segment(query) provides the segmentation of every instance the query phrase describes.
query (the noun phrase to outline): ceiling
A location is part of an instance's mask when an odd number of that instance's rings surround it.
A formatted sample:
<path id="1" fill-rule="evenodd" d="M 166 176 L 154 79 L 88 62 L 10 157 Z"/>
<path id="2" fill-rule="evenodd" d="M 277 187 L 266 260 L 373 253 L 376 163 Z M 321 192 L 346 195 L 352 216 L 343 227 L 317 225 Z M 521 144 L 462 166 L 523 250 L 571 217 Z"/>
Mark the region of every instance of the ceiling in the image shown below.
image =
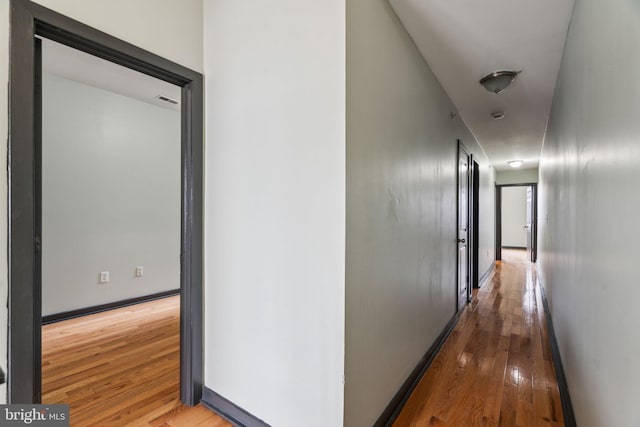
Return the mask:
<path id="1" fill-rule="evenodd" d="M 507 161 L 524 160 L 523 168 L 537 167 L 548 118 L 574 0 L 419 0 L 389 0 L 396 13 L 469 128 L 484 149 L 496 170 L 508 169 Z M 176 86 L 49 40 L 43 40 L 43 70 L 57 75 L 167 108 L 179 110 L 180 106 L 156 99 L 159 94 L 180 101 L 180 88 Z M 522 71 L 510 87 L 500 94 L 489 93 L 478 82 L 483 76 L 501 69 Z M 505 118 L 495 121 L 489 115 L 495 111 L 504 111 Z"/>
<path id="2" fill-rule="evenodd" d="M 42 63 L 43 71 L 65 78 L 142 101 L 165 108 L 180 111 L 180 106 L 158 99 L 157 95 L 161 95 L 177 101 L 181 99 L 181 88 L 177 86 L 83 52 L 59 43 L 46 39 L 42 39 L 43 46 L 42 51 Z"/>
<path id="3" fill-rule="evenodd" d="M 507 160 L 524 160 L 523 168 L 537 167 L 551 105 L 574 0 L 428 0 L 390 0 L 391 5 L 467 125 L 485 151 L 496 170 L 508 170 Z M 506 90 L 498 94 L 486 91 L 478 82 L 483 76 L 498 70 L 523 71 Z M 504 111 L 505 117 L 499 121 L 490 117 L 492 111 Z"/>

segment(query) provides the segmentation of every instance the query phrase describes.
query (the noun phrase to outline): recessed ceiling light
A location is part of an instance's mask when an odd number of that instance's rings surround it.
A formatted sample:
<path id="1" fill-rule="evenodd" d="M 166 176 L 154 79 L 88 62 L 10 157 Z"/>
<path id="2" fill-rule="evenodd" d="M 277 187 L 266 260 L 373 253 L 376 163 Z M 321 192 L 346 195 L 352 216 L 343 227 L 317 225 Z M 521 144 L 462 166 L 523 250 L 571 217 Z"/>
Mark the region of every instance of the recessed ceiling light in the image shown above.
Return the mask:
<path id="1" fill-rule="evenodd" d="M 496 94 L 501 92 L 509 86 L 519 73 L 520 72 L 514 71 L 502 70 L 493 72 L 483 77 L 479 82 L 487 90 Z"/>
<path id="2" fill-rule="evenodd" d="M 504 118 L 505 116 L 503 111 L 495 111 L 490 114 L 490 115 L 493 120 L 499 120 Z"/>
<path id="3" fill-rule="evenodd" d="M 523 163 L 523 161 L 521 160 L 515 160 L 507 162 L 509 166 L 513 168 L 517 168 L 521 166 Z"/>

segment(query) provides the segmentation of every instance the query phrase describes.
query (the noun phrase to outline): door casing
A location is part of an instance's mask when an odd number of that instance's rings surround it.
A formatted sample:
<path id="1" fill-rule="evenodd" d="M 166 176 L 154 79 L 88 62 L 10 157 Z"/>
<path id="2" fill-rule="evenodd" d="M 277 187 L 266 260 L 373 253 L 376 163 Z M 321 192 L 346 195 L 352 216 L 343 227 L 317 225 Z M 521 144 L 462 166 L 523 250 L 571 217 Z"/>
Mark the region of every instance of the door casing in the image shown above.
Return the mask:
<path id="1" fill-rule="evenodd" d="M 472 157 L 459 139 L 458 142 L 458 151 L 456 172 L 457 178 L 457 184 L 456 189 L 457 193 L 456 224 L 456 294 L 457 303 L 456 307 L 459 312 L 471 299 L 471 289 L 470 271 L 472 255 L 470 250 L 473 246 L 470 241 L 471 234 L 470 230 L 471 218 L 471 214 L 470 210 L 471 204 L 471 193 L 470 176 Z M 465 239 L 466 249 L 466 258 L 464 266 L 461 265 L 460 256 L 460 239 Z M 466 225 L 461 223 L 462 202 L 465 202 L 466 208 Z M 461 295 L 460 286 L 461 280 L 466 280 L 466 290 L 465 295 Z M 466 170 L 460 170 L 460 164 L 464 155 L 466 158 Z M 461 189 L 462 184 L 466 186 L 466 200 L 462 200 Z M 461 182 L 461 176 L 464 172 L 466 182 Z M 461 225 L 464 225 L 465 231 L 461 234 Z M 461 274 L 461 267 L 463 267 L 465 272 Z M 466 278 L 461 276 L 466 274 Z"/>
<path id="2" fill-rule="evenodd" d="M 35 86 L 38 61 L 35 36 L 38 35 L 171 83 L 181 87 L 181 231 L 180 280 L 181 294 L 180 383 L 182 401 L 192 406 L 201 400 L 203 379 L 202 340 L 202 248 L 203 236 L 202 213 L 203 141 L 203 79 L 201 74 L 184 67 L 27 0 L 10 0 L 10 46 L 8 176 L 9 185 L 8 276 L 9 293 L 8 306 L 8 403 L 39 403 L 41 398 L 41 302 L 40 298 L 41 286 L 39 249 L 40 205 L 40 156 L 39 152 L 41 119 L 38 115 L 38 90 Z"/>
<path id="3" fill-rule="evenodd" d="M 532 242 L 532 248 L 530 262 L 537 262 L 537 230 L 538 226 L 537 221 L 537 193 L 537 183 L 522 183 L 520 184 L 496 184 L 495 189 L 496 189 L 495 198 L 496 203 L 495 208 L 496 215 L 495 232 L 495 247 L 496 261 L 500 261 L 502 259 L 501 255 L 502 241 L 502 233 L 501 229 L 502 221 L 502 188 L 507 187 L 531 187 L 532 189 Z"/>
<path id="4" fill-rule="evenodd" d="M 480 191 L 480 166 L 471 154 L 471 191 L 470 214 L 471 240 L 471 255 L 470 264 L 471 290 L 479 287 L 479 278 L 480 274 L 479 269 L 479 232 L 480 228 L 479 217 Z"/>

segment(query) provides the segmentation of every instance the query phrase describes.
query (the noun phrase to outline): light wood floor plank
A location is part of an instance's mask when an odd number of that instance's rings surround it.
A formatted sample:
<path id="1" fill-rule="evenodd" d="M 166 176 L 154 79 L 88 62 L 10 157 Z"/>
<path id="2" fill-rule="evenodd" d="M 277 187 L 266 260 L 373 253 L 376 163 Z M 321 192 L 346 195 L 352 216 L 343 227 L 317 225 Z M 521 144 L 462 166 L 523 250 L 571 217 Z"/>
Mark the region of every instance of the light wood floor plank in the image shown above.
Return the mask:
<path id="1" fill-rule="evenodd" d="M 43 326 L 43 362 L 43 403 L 65 403 L 70 405 L 71 426 L 146 426 L 161 427 L 196 426 L 225 427 L 231 424 L 200 405 L 190 408 L 181 404 L 179 397 L 179 297 L 176 296 Z"/>
<path id="2" fill-rule="evenodd" d="M 526 259 L 524 251 L 503 250 L 503 261 L 497 263 L 495 275 L 474 296 L 474 302 L 464 310 L 456 327 L 413 392 L 394 424 L 395 427 L 416 426 L 446 426 L 450 427 L 471 426 L 521 427 L 540 426 L 564 426 L 556 375 L 553 364 L 546 322 L 534 267 Z"/>
<path id="3" fill-rule="evenodd" d="M 475 296 L 475 301 L 465 309 L 458 324 L 413 393 L 394 425 L 398 427 L 411 426 L 563 426 L 562 413 L 542 302 L 534 271 L 521 252 L 505 250 L 494 276 Z M 179 298 L 173 297 L 53 324 L 43 327 L 43 403 L 70 403 L 72 426 L 116 426 L 191 427 L 199 426 L 224 427 L 232 425 L 200 405 L 193 408 L 184 407 L 179 401 Z"/>

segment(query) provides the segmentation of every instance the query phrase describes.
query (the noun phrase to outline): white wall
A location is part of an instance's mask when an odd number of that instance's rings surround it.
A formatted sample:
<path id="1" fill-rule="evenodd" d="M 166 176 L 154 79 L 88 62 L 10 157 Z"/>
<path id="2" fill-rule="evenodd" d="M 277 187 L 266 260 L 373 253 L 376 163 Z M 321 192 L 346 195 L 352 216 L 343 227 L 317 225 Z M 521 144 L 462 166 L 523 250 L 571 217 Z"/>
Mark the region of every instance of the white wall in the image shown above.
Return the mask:
<path id="1" fill-rule="evenodd" d="M 478 261 L 479 279 L 490 269 L 494 266 L 495 258 L 495 204 L 495 189 L 496 171 L 485 156 L 476 149 L 476 162 L 478 157 L 483 160 L 479 162 L 480 166 L 479 216 L 479 246 L 478 251 L 479 259 Z"/>
<path id="2" fill-rule="evenodd" d="M 450 115 L 455 109 L 386 1 L 347 0 L 347 192 L 345 425 L 351 427 L 372 426 L 408 376 L 456 311 L 456 159 L 458 138 L 476 155 L 481 165 L 481 214 L 480 268 L 483 273 L 493 263 L 494 185 L 495 177 L 486 157 L 460 119 L 451 119 Z"/>
<path id="3" fill-rule="evenodd" d="M 345 12 L 343 1 L 278 0 L 234 2 L 215 0 L 204 3 L 204 61 L 206 76 L 206 138 L 205 331 L 205 385 L 273 426 L 341 426 L 343 417 L 345 179 Z"/>
<path id="4" fill-rule="evenodd" d="M 502 221 L 502 246 L 521 247 L 526 247 L 527 243 L 527 231 L 523 228 L 527 223 L 527 187 L 504 187 L 502 190 L 501 223 Z"/>
<path id="5" fill-rule="evenodd" d="M 119 0 L 106 2 L 102 0 L 85 0 L 81 2 L 73 0 L 40 0 L 38 3 L 107 32 L 133 44 L 198 71 L 202 71 L 202 0 L 137 0 L 133 2 L 126 0 Z M 7 133 L 7 116 L 6 112 L 7 98 L 8 64 L 9 0 L 0 0 L 0 140 L 4 140 Z M 0 364 L 6 371 L 6 304 L 2 303 L 0 307 Z M 3 300 L 7 297 L 7 284 L 6 243 L 0 246 L 0 290 Z M 0 211 L 7 212 L 6 198 L 6 185 L 0 185 Z M 7 217 L 3 216 L 4 222 L 0 224 L 0 238 L 6 241 Z M 6 164 L 6 150 L 0 150 L 0 164 Z M 6 401 L 5 386 L 0 388 L 0 402 Z M 6 168 L 0 168 L 0 180 L 6 181 Z M 143 25 L 138 22 L 141 18 Z"/>
<path id="6" fill-rule="evenodd" d="M 542 154 L 540 173 L 540 247 L 539 270 L 550 302 L 554 326 L 578 424 L 582 427 L 613 426 L 640 426 L 640 368 L 638 364 L 640 312 L 636 293 L 639 284 L 637 268 L 640 257 L 640 229 L 636 226 L 640 204 L 637 186 L 640 181 L 640 79 L 640 5 L 634 1 L 603 2 L 598 0 L 577 0 L 575 5 Z"/>
<path id="7" fill-rule="evenodd" d="M 529 168 L 527 169 L 521 169 L 501 170 L 496 172 L 496 184 L 500 185 L 507 184 L 517 184 L 538 183 L 538 168 Z"/>
<path id="8" fill-rule="evenodd" d="M 180 113 L 50 74 L 43 73 L 43 207 L 42 312 L 47 315 L 180 288 Z M 110 283 L 99 284 L 99 271 L 110 271 Z M 144 276 L 135 278 L 136 266 L 144 266 Z"/>

